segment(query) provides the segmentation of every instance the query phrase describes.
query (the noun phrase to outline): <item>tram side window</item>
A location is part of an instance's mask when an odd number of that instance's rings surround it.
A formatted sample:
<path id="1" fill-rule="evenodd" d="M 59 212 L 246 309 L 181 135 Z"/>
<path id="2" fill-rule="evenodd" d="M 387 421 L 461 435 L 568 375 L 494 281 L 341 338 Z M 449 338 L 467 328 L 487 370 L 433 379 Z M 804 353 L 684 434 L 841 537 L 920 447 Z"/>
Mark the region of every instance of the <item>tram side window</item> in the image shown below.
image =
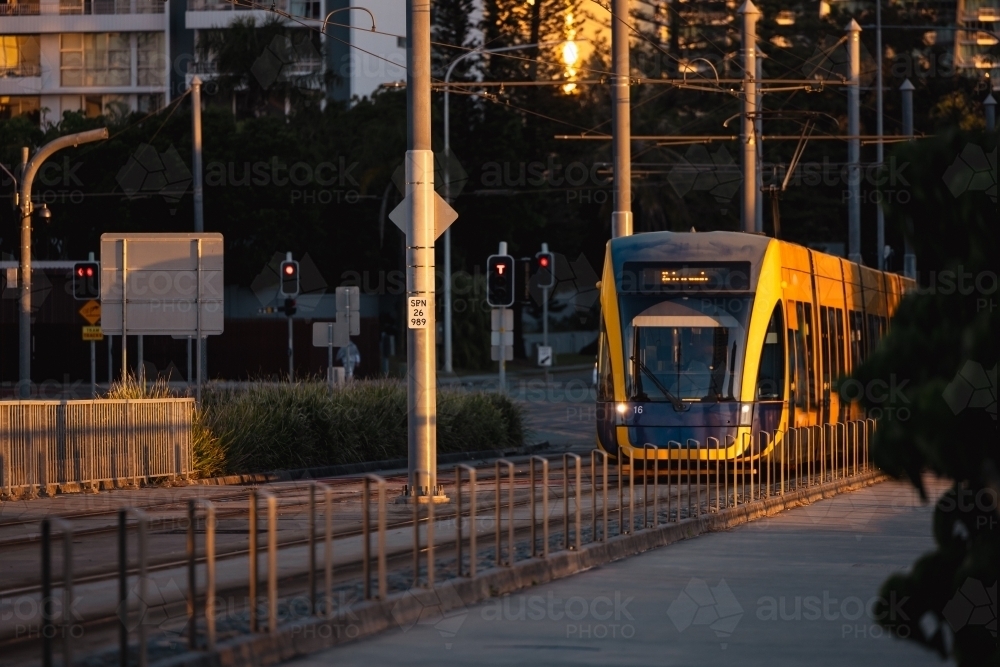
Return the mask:
<path id="1" fill-rule="evenodd" d="M 613 400 L 613 379 L 610 358 L 610 348 L 606 328 L 602 317 L 601 329 L 599 334 L 598 357 L 597 400 L 602 401 L 609 401 Z"/>
<path id="2" fill-rule="evenodd" d="M 883 328 L 881 322 L 885 319 L 870 313 L 868 316 L 868 354 L 870 355 L 877 347 L 882 335 Z"/>
<path id="3" fill-rule="evenodd" d="M 863 314 L 859 311 L 849 311 L 849 318 L 851 349 L 851 369 L 857 369 L 866 356 L 865 352 L 863 331 L 864 329 L 864 323 Z"/>
<path id="4" fill-rule="evenodd" d="M 791 388 L 795 405 L 801 408 L 806 408 L 809 398 L 809 377 L 807 373 L 805 333 L 809 326 L 803 319 L 803 303 L 789 300 L 789 323 L 788 336 L 789 356 L 793 361 L 791 372 Z M 791 318 L 794 313 L 796 325 L 792 326 Z"/>
<path id="5" fill-rule="evenodd" d="M 836 319 L 835 326 L 836 335 L 835 340 L 836 344 L 837 364 L 837 377 L 844 377 L 846 374 L 845 343 L 844 330 L 844 313 L 842 309 L 836 307 L 835 311 Z"/>
<path id="6" fill-rule="evenodd" d="M 822 372 L 822 382 L 824 388 L 828 387 L 831 380 L 831 348 L 830 341 L 831 337 L 830 324 L 830 309 L 826 306 L 820 306 L 820 341 Z"/>
<path id="7" fill-rule="evenodd" d="M 813 345 L 812 310 L 812 303 L 804 302 L 799 304 L 803 310 L 803 315 L 800 321 L 800 332 L 804 330 L 804 337 L 806 364 L 806 383 L 808 390 L 808 404 L 814 408 L 817 403 L 817 398 L 815 385 L 816 371 L 816 364 Z"/>
<path id="8" fill-rule="evenodd" d="M 775 307 L 769 323 L 762 348 L 758 372 L 756 396 L 758 400 L 784 400 L 785 353 L 782 334 L 784 327 L 782 308 L 780 302 Z"/>

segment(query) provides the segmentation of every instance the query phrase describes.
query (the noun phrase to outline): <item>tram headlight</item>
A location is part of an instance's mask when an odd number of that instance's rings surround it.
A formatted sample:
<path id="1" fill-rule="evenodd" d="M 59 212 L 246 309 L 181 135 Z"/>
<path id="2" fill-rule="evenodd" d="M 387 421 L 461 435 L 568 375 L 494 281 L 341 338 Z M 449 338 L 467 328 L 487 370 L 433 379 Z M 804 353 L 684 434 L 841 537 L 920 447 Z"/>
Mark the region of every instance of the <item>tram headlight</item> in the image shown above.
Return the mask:
<path id="1" fill-rule="evenodd" d="M 616 424 L 621 425 L 625 425 L 627 418 L 628 405 L 625 403 L 617 403 L 615 409 L 616 413 Z"/>
<path id="2" fill-rule="evenodd" d="M 752 423 L 752 404 L 742 404 L 740 407 L 738 423 L 739 426 L 750 426 Z"/>

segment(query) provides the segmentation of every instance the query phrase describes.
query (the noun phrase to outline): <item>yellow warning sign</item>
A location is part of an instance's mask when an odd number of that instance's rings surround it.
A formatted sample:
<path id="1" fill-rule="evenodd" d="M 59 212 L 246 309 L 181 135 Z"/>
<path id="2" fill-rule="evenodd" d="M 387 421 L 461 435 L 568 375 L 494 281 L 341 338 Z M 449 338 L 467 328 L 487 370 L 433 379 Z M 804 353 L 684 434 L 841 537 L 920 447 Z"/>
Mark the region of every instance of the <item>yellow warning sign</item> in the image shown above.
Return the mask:
<path id="1" fill-rule="evenodd" d="M 99 301 L 94 300 L 90 300 L 82 306 L 78 312 L 90 325 L 94 325 L 101 320 L 101 306 Z"/>
<path id="2" fill-rule="evenodd" d="M 82 337 L 83 341 L 103 341 L 103 332 L 101 326 L 82 326 Z"/>

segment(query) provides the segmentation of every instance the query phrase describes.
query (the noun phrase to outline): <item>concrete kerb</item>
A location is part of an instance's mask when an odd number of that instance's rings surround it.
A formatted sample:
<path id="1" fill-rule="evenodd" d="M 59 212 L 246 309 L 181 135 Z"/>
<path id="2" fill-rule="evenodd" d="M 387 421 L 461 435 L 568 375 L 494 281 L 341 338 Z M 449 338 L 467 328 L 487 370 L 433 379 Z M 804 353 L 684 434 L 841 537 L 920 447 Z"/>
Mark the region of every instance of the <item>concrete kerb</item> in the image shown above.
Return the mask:
<path id="1" fill-rule="evenodd" d="M 318 478 L 407 468 L 408 460 L 405 458 L 363 462 L 308 468 L 276 471 L 261 473 L 250 473 L 189 480 L 185 483 L 191 485 L 237 485 L 309 480 Z M 473 460 L 499 458 L 524 455 L 548 448 L 550 443 L 546 442 L 504 450 L 486 450 L 438 454 L 438 464 L 446 464 Z"/>
<path id="2" fill-rule="evenodd" d="M 546 583 L 702 534 L 725 530 L 793 508 L 802 506 L 890 479 L 888 475 L 875 471 L 847 480 L 839 480 L 711 514 L 611 538 L 607 541 L 587 544 L 578 551 L 561 551 L 551 554 L 548 559 L 534 558 L 518 562 L 513 567 L 488 569 L 474 579 L 459 578 L 446 580 L 430 590 L 392 593 L 385 601 L 378 600 L 353 607 L 351 623 L 357 630 L 349 637 L 339 631 L 344 619 L 312 619 L 288 623 L 280 627 L 276 635 L 263 634 L 247 635 L 219 644 L 214 653 L 188 653 L 154 663 L 154 667 L 214 667 L 275 665 L 288 660 L 416 622 L 427 607 L 418 597 L 423 593 L 432 597 L 443 613 L 526 588 Z"/>

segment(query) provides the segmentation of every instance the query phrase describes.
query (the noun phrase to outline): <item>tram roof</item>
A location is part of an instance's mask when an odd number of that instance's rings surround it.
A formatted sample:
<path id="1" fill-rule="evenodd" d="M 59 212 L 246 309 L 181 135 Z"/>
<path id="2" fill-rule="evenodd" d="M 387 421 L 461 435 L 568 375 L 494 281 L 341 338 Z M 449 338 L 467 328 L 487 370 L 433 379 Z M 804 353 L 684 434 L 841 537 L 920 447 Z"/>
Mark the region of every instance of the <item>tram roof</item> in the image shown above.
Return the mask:
<path id="1" fill-rule="evenodd" d="M 616 276 L 620 276 L 626 261 L 656 262 L 701 261 L 749 261 L 753 267 L 754 283 L 768 245 L 773 239 L 766 236 L 741 232 L 722 231 L 704 232 L 676 232 L 663 231 L 636 234 L 611 240 L 611 254 Z"/>

